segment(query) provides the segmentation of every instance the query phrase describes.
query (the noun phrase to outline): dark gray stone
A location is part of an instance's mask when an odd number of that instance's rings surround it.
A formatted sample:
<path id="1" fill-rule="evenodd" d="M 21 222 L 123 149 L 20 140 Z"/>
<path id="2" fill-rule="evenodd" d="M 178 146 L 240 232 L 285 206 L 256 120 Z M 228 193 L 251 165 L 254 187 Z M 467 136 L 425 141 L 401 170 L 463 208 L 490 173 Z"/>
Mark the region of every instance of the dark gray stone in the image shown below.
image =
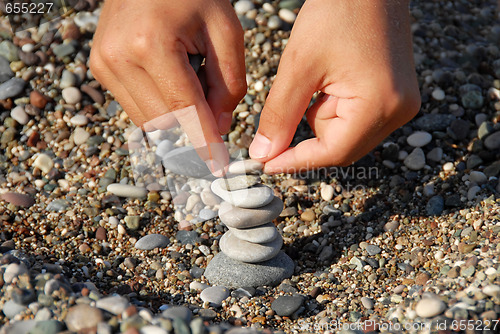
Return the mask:
<path id="1" fill-rule="evenodd" d="M 192 317 L 192 313 L 190 309 L 186 307 L 182 306 L 173 306 L 166 309 L 166 310 L 162 312 L 162 317 L 169 319 L 181 318 L 184 321 L 188 323 L 191 321 Z"/>
<path id="2" fill-rule="evenodd" d="M 162 248 L 166 247 L 169 243 L 169 239 L 165 236 L 160 234 L 150 234 L 143 237 L 136 242 L 134 247 L 137 249 L 146 250 L 150 250 L 156 248 Z"/>
<path id="3" fill-rule="evenodd" d="M 10 64 L 8 60 L 2 56 L 0 56 L 0 83 L 2 83 L 8 80 L 14 76 L 14 74 L 11 69 L 10 66 Z"/>
<path id="4" fill-rule="evenodd" d="M 418 129 L 430 132 L 435 131 L 441 131 L 446 129 L 451 123 L 455 118 L 453 115 L 447 114 L 426 114 L 421 117 L 415 120 L 414 124 Z"/>
<path id="5" fill-rule="evenodd" d="M 214 179 L 214 178 L 204 161 L 199 157 L 195 149 L 188 146 L 175 149 L 165 154 L 162 161 L 165 168 L 174 173 L 190 177 L 201 178 Z"/>
<path id="6" fill-rule="evenodd" d="M 23 79 L 19 78 L 12 78 L 7 81 L 1 84 L 0 85 L 0 100 L 1 100 L 17 96 L 19 94 L 23 91 L 24 88 L 26 83 Z"/>
<path id="7" fill-rule="evenodd" d="M 470 123 L 467 121 L 460 119 L 455 119 L 451 124 L 448 130 L 450 130 L 448 132 L 451 137 L 456 140 L 462 140 L 468 137 L 469 131 Z"/>
<path id="8" fill-rule="evenodd" d="M 193 245 L 201 240 L 197 232 L 195 231 L 179 230 L 181 231 L 178 231 L 175 238 L 182 244 L 191 244 Z"/>
<path id="9" fill-rule="evenodd" d="M 252 264 L 240 262 L 230 258 L 223 253 L 218 253 L 209 263 L 205 271 L 205 276 L 212 285 L 221 285 L 230 288 L 267 286 L 274 286 L 279 284 L 284 279 L 290 277 L 293 273 L 295 265 L 288 255 L 280 251 L 277 256 L 272 259 L 260 263 Z"/>
<path id="10" fill-rule="evenodd" d="M 495 150 L 500 148 L 500 131 L 499 131 L 492 134 L 485 139 L 484 142 L 485 147 L 490 150 Z"/>
<path id="11" fill-rule="evenodd" d="M 285 316 L 289 317 L 290 316 L 299 309 L 302 304 L 304 300 L 304 297 L 300 295 L 294 296 L 281 296 L 274 300 L 271 304 L 271 309 L 275 311 L 277 315 L 281 316 Z"/>
<path id="12" fill-rule="evenodd" d="M 426 210 L 427 214 L 431 216 L 435 215 L 439 215 L 443 212 L 444 208 L 444 200 L 442 196 L 436 195 L 438 196 L 433 196 L 428 202 L 426 206 Z"/>

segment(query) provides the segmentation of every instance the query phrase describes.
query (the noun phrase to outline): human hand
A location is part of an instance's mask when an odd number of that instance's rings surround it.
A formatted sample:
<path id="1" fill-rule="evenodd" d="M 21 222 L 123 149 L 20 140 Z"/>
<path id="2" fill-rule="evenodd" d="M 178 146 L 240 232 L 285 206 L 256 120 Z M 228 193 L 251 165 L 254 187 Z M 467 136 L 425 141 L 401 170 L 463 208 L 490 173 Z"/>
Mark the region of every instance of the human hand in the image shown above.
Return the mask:
<path id="1" fill-rule="evenodd" d="M 302 8 L 295 23 L 288 43 L 280 61 L 278 72 L 261 115 L 259 128 L 249 151 L 251 158 L 265 163 L 265 173 L 296 172 L 303 168 L 313 168 L 336 165 L 341 166 L 348 165 L 365 155 L 389 134 L 415 116 L 420 107 L 420 97 L 414 68 L 408 8 L 408 1 L 384 0 L 308 0 Z M 307 112 L 307 119 L 316 137 L 302 142 L 293 148 L 289 147 L 296 129 L 314 93 L 319 90 L 324 93 Z"/>
<path id="2" fill-rule="evenodd" d="M 107 0 L 103 7 L 99 23 L 94 37 L 90 59 L 90 67 L 95 78 L 111 91 L 136 126 L 149 126 L 147 130 L 164 129 L 170 127 L 172 117 L 160 117 L 171 112 L 178 112 L 177 120 L 202 158 L 213 171 L 227 164 L 228 156 L 220 135 L 229 131 L 234 108 L 246 92 L 243 31 L 231 5 L 228 0 L 191 0 L 188 5 L 184 0 L 163 0 L 136 1 Z M 205 55 L 205 65 L 199 73 L 200 80 L 189 63 L 188 53 Z M 200 79 L 206 87 L 206 98 L 202 85 Z"/>

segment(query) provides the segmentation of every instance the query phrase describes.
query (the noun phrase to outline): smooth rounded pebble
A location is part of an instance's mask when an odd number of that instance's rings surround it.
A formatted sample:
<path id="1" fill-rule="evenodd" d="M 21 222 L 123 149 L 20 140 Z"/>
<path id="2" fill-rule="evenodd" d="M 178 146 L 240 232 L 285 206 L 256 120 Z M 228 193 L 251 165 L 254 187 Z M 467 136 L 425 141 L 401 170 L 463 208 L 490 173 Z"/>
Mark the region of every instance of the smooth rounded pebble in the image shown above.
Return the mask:
<path id="1" fill-rule="evenodd" d="M 199 218 L 203 221 L 209 220 L 217 217 L 217 212 L 214 211 L 209 209 L 201 209 L 198 214 Z"/>
<path id="2" fill-rule="evenodd" d="M 261 184 L 255 186 L 247 189 L 242 189 L 230 192 L 222 189 L 220 185 L 217 180 L 212 183 L 211 188 L 212 192 L 223 199 L 224 201 L 228 202 L 233 205 L 242 208 L 259 208 L 268 204 L 273 200 L 274 196 L 273 190 L 269 187 Z"/>
<path id="3" fill-rule="evenodd" d="M 12 300 L 7 300 L 3 306 L 2 311 L 8 319 L 12 319 L 13 318 L 20 313 L 21 313 L 27 310 L 27 307 L 23 305 L 19 304 Z"/>
<path id="4" fill-rule="evenodd" d="M 117 196 L 121 197 L 136 198 L 142 198 L 146 197 L 147 193 L 148 192 L 146 188 L 142 187 L 137 187 L 137 186 L 121 184 L 117 183 L 112 183 L 114 184 L 109 184 L 107 187 L 107 191 L 112 193 Z"/>
<path id="5" fill-rule="evenodd" d="M 271 304 L 271 309 L 275 311 L 277 315 L 281 316 L 285 316 L 289 317 L 298 310 L 304 301 L 304 297 L 300 295 L 293 296 L 280 296 L 274 300 Z"/>
<path id="6" fill-rule="evenodd" d="M 407 142 L 410 146 L 415 147 L 422 147 L 430 143 L 432 139 L 432 135 L 430 133 L 423 131 L 418 131 L 411 134 L 411 135 L 407 137 Z"/>
<path id="7" fill-rule="evenodd" d="M 78 126 L 83 126 L 87 125 L 89 121 L 87 117 L 85 115 L 77 114 L 70 119 L 70 123 L 73 125 Z"/>
<path id="8" fill-rule="evenodd" d="M 422 169 L 425 165 L 426 161 L 425 159 L 425 155 L 422 149 L 418 147 L 417 147 L 404 159 L 404 163 L 406 167 L 412 170 L 418 170 Z"/>
<path id="9" fill-rule="evenodd" d="M 147 250 L 151 250 L 155 248 L 162 248 L 166 247 L 169 243 L 169 238 L 163 235 L 159 234 L 150 234 L 141 238 L 136 242 L 134 246 L 136 249 Z"/>
<path id="10" fill-rule="evenodd" d="M 5 201 L 16 206 L 26 207 L 30 207 L 31 206 L 35 203 L 35 199 L 31 196 L 30 195 L 11 192 L 9 192 L 4 194 L 0 195 L 0 199 Z"/>
<path id="11" fill-rule="evenodd" d="M 367 245 L 365 249 L 366 249 L 367 253 L 371 256 L 373 256 L 380 253 L 381 252 L 381 248 L 379 246 L 375 245 L 368 244 L 370 245 Z"/>
<path id="12" fill-rule="evenodd" d="M 62 89 L 74 86 L 76 83 L 76 77 L 72 72 L 68 70 L 64 70 L 62 73 L 61 79 L 60 80 L 59 87 Z"/>
<path id="13" fill-rule="evenodd" d="M 200 297 L 204 302 L 207 302 L 216 307 L 220 307 L 225 299 L 229 297 L 230 294 L 228 289 L 226 287 L 220 286 L 214 286 L 205 289 L 201 292 Z"/>
<path id="14" fill-rule="evenodd" d="M 225 253 L 228 256 L 236 260 L 248 263 L 254 263 L 266 261 L 272 258 L 278 254 L 281 248 L 283 241 L 281 235 L 279 235 L 271 242 L 261 244 L 253 243 L 239 239 L 233 235 L 231 231 L 227 231 L 220 239 L 220 245 L 221 251 Z"/>
<path id="15" fill-rule="evenodd" d="M 102 312 L 97 308 L 84 304 L 79 304 L 81 305 L 74 306 L 69 309 L 67 314 L 64 320 L 69 330 L 75 332 L 96 328 L 97 324 L 103 320 Z"/>
<path id="16" fill-rule="evenodd" d="M 249 159 L 251 160 L 246 160 L 236 161 L 232 163 L 228 166 L 228 172 L 232 174 L 242 174 L 261 173 L 264 165 L 260 162 L 253 160 Z"/>
<path id="17" fill-rule="evenodd" d="M 257 209 L 239 208 L 227 202 L 221 202 L 219 210 L 219 216 L 221 220 L 226 226 L 236 228 L 247 228 L 262 225 L 262 223 L 271 222 L 279 216 L 283 209 L 283 204 L 282 200 L 275 196 L 270 203 Z"/>
<path id="18" fill-rule="evenodd" d="M 333 186 L 328 184 L 325 184 L 321 186 L 321 196 L 324 201 L 329 201 L 333 199 L 334 194 L 334 190 Z"/>
<path id="19" fill-rule="evenodd" d="M 446 96 L 444 91 L 442 89 L 438 88 L 437 88 L 433 90 L 432 95 L 432 96 L 435 100 L 440 101 L 444 100 Z"/>
<path id="20" fill-rule="evenodd" d="M 243 15 L 245 14 L 249 11 L 255 8 L 255 7 L 252 1 L 248 0 L 241 0 L 234 3 L 234 9 L 237 15 Z"/>
<path id="21" fill-rule="evenodd" d="M 370 298 L 366 297 L 362 297 L 361 300 L 362 305 L 367 309 L 372 309 L 374 305 L 373 300 Z"/>
<path id="22" fill-rule="evenodd" d="M 29 122 L 29 116 L 25 111 L 24 107 L 20 106 L 17 106 L 11 110 L 11 117 L 19 123 L 19 124 L 24 125 Z"/>
<path id="23" fill-rule="evenodd" d="M 283 8 L 279 10 L 278 14 L 279 18 L 288 23 L 292 24 L 295 22 L 297 15 L 292 11 L 289 9 Z"/>
<path id="24" fill-rule="evenodd" d="M 216 255 L 208 264 L 204 274 L 210 283 L 216 285 L 222 285 L 231 288 L 268 286 L 274 286 L 281 283 L 282 280 L 289 277 L 293 274 L 295 265 L 291 258 L 283 252 L 279 252 L 277 256 L 267 261 L 254 264 L 241 262 L 233 259 L 221 252 Z"/>
<path id="25" fill-rule="evenodd" d="M 217 182 L 222 189 L 228 191 L 232 191 L 249 188 L 259 183 L 261 177 L 253 175 L 240 175 L 233 177 L 225 178 L 221 178 L 214 181 Z"/>
<path id="26" fill-rule="evenodd" d="M 52 168 L 53 168 L 54 164 L 53 159 L 49 156 L 46 154 L 42 153 L 37 156 L 37 157 L 33 163 L 33 167 L 37 167 L 38 168 L 44 173 L 49 173 Z"/>
<path id="27" fill-rule="evenodd" d="M 471 171 L 471 172 L 469 175 L 469 181 L 472 182 L 473 182 L 479 185 L 486 183 L 488 179 L 486 175 L 482 172 L 478 171 Z"/>
<path id="28" fill-rule="evenodd" d="M 500 131 L 498 131 L 488 136 L 484 141 L 484 146 L 490 150 L 495 150 L 500 148 Z"/>
<path id="29" fill-rule="evenodd" d="M 436 297 L 431 298 L 424 298 L 417 303 L 415 310 L 419 317 L 428 318 L 436 316 L 440 314 L 446 310 L 446 304 L 440 299 Z"/>
<path id="30" fill-rule="evenodd" d="M 67 104 L 75 104 L 81 101 L 82 97 L 82 95 L 79 89 L 75 87 L 68 87 L 63 89 L 61 93 L 64 100 Z"/>
<path id="31" fill-rule="evenodd" d="M 110 297 L 105 297 L 98 300 L 97 300 L 96 304 L 95 304 L 97 308 L 104 310 L 112 314 L 117 315 L 118 315 L 122 313 L 126 310 L 129 305 L 129 302 L 125 297 L 121 296 L 108 296 Z"/>
<path id="32" fill-rule="evenodd" d="M 279 234 L 274 224 L 270 222 L 260 226 L 244 229 L 240 229 L 228 227 L 232 234 L 239 239 L 250 242 L 255 243 L 265 243 L 273 241 Z"/>
<path id="33" fill-rule="evenodd" d="M 90 133 L 88 132 L 84 129 L 80 127 L 78 127 L 74 130 L 73 135 L 73 142 L 78 146 L 83 144 L 87 142 L 87 141 L 90 137 Z"/>

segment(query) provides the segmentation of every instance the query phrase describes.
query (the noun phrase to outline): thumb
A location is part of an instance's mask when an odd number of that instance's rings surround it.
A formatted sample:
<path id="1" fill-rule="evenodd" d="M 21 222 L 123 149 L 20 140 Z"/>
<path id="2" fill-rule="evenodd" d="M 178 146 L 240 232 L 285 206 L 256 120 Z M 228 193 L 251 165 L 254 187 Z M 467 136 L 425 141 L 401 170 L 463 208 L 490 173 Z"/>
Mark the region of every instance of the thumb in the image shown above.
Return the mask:
<path id="1" fill-rule="evenodd" d="M 281 153 L 288 148 L 292 140 L 297 127 L 301 120 L 308 106 L 315 89 L 311 79 L 306 77 L 307 71 L 298 69 L 295 65 L 286 60 L 284 55 L 280 63 L 277 75 L 266 101 L 265 105 L 261 113 L 258 130 L 249 148 L 249 153 L 252 159 L 262 162 L 267 162 Z"/>

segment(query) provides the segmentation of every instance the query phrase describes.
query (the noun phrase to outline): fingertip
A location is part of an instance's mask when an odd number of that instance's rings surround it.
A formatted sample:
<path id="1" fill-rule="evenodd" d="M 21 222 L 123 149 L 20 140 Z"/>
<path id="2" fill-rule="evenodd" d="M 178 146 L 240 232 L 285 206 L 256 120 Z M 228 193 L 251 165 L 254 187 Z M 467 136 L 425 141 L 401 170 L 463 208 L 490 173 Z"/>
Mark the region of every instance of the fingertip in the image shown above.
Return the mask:
<path id="1" fill-rule="evenodd" d="M 259 132 L 257 132 L 249 148 L 249 154 L 252 159 L 262 161 L 269 157 L 272 150 L 272 144 L 271 140 Z"/>
<path id="2" fill-rule="evenodd" d="M 226 134 L 230 131 L 231 127 L 232 117 L 232 113 L 228 112 L 222 112 L 219 116 L 217 122 L 218 127 L 220 134 Z"/>

